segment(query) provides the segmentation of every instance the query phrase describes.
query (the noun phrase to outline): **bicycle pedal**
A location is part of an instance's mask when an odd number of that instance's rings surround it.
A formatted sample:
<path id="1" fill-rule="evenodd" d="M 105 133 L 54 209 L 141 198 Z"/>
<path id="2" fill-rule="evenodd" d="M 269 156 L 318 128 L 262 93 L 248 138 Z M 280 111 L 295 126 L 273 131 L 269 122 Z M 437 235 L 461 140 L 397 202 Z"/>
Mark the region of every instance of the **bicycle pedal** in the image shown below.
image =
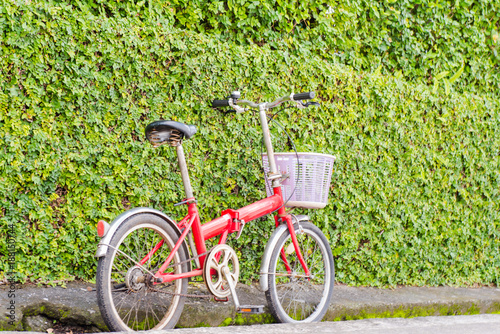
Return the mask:
<path id="1" fill-rule="evenodd" d="M 264 309 L 263 311 L 264 306 L 262 305 L 242 305 L 237 308 L 236 313 L 247 314 L 260 314 L 264 313 Z"/>
<path id="2" fill-rule="evenodd" d="M 217 302 L 228 302 L 229 299 L 227 298 L 229 297 L 219 298 L 215 296 L 213 296 L 213 300 Z"/>

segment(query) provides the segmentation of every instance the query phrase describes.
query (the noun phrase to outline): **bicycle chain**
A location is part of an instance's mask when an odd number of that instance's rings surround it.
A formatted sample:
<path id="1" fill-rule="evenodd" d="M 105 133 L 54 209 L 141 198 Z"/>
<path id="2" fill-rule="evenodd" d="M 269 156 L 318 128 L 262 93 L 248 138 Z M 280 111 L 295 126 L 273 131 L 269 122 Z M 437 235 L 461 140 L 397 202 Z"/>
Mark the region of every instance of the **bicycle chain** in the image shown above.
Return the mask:
<path id="1" fill-rule="evenodd" d="M 212 298 L 212 295 L 205 295 L 187 294 L 180 294 L 161 290 L 153 288 L 150 287 L 150 290 L 156 292 L 162 293 L 174 296 L 178 296 L 192 298 L 203 298 L 207 299 Z"/>

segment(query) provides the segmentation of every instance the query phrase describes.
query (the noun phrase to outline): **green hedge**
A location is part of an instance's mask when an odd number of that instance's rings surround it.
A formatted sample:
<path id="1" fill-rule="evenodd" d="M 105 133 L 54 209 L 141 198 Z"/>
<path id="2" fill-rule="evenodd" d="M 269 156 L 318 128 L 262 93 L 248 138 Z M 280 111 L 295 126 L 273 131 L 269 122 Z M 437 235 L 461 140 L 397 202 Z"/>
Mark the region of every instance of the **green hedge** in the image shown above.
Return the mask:
<path id="1" fill-rule="evenodd" d="M 358 7 L 351 10 L 355 15 L 345 31 L 346 44 L 338 44 L 344 53 L 341 57 L 349 64 L 361 69 L 375 68 L 381 64 L 385 70 L 398 76 L 402 76 L 411 81 L 417 80 L 430 85 L 448 86 L 461 92 L 487 93 L 496 98 L 500 87 L 500 24 L 499 20 L 500 2 L 493 0 L 484 0 L 430 1 L 426 0 L 374 1 L 357 1 Z M 454 82 L 453 75 L 463 72 L 459 80 Z"/>
<path id="2" fill-rule="evenodd" d="M 91 8 L 45 2 L 15 6 L 5 1 L 0 9 L 0 79 L 3 83 L 0 94 L 0 171 L 1 235 L 6 234 L 8 224 L 14 224 L 17 232 L 17 279 L 48 281 L 78 278 L 92 280 L 95 274 L 96 224 L 100 218 L 110 220 L 128 207 L 151 206 L 179 219 L 183 208 L 173 208 L 171 204 L 182 199 L 181 180 L 172 148 L 153 149 L 144 139 L 144 126 L 162 117 L 197 125 L 199 132 L 185 143 L 193 184 L 204 220 L 216 217 L 224 207 L 238 208 L 265 196 L 259 157 L 261 141 L 256 114 L 226 116 L 208 107 L 212 98 L 223 98 L 230 91 L 238 88 L 247 99 L 263 101 L 291 92 L 315 90 L 322 103 L 321 109 L 288 109 L 277 117 L 294 137 L 299 150 L 336 154 L 337 158 L 329 204 L 324 210 L 307 212 L 329 238 L 335 256 L 338 281 L 350 284 L 371 285 L 415 284 L 420 285 L 498 283 L 500 262 L 499 173 L 500 122 L 499 101 L 478 95 L 449 93 L 441 87 L 435 94 L 426 85 L 414 85 L 390 76 L 359 72 L 305 52 L 293 54 L 266 46 L 241 46 L 221 42 L 201 34 L 174 29 L 144 16 L 117 17 Z M 243 280 L 257 279 L 262 249 L 273 228 L 271 217 L 248 225 L 241 239 L 230 242 L 240 256 Z M 7 254 L 3 238 L 0 242 L 0 255 Z M 0 271 L 8 267 L 2 259 Z"/>
<path id="3" fill-rule="evenodd" d="M 434 0 L 377 0 L 331 1 L 327 2 L 315 0 L 287 1 L 274 0 L 252 1 L 173 0 L 168 2 L 122 1 L 112 0 L 92 7 L 96 13 L 105 10 L 107 14 L 116 17 L 136 15 L 162 22 L 169 22 L 180 28 L 210 34 L 222 40 L 244 45 L 253 44 L 268 44 L 273 48 L 298 52 L 312 52 L 328 59 L 336 58 L 335 52 L 341 61 L 359 70 L 373 70 L 382 65 L 385 72 L 404 77 L 409 81 L 418 81 L 430 85 L 448 86 L 450 90 L 484 93 L 497 97 L 500 86 L 500 23 L 499 18 L 500 2 L 496 0 L 458 0 L 454 1 Z M 459 81 L 450 80 L 463 67 L 463 72 Z"/>

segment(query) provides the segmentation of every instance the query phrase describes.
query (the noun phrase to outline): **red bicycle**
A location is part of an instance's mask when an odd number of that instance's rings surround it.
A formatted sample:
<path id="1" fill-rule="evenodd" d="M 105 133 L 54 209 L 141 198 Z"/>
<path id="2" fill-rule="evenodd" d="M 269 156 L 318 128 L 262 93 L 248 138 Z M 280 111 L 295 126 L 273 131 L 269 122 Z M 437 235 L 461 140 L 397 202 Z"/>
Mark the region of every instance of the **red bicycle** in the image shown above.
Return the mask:
<path id="1" fill-rule="evenodd" d="M 334 285 L 334 263 L 329 243 L 320 229 L 310 222 L 308 216 L 287 214 L 282 187 L 284 181 L 289 175 L 279 172 L 271 140 L 266 111 L 288 101 L 295 102 L 298 107 L 304 108 L 315 102 L 304 103 L 300 101 L 314 98 L 314 92 L 288 95 L 270 103 L 256 103 L 240 99 L 240 92 L 233 92 L 227 100 L 213 100 L 212 107 L 231 107 L 237 112 L 243 112 L 251 108 L 258 108 L 268 160 L 268 178 L 272 183 L 272 193 L 268 197 L 237 210 L 229 209 L 222 211 L 221 217 L 201 225 L 196 199 L 191 188 L 182 142 L 192 137 L 196 132 L 196 127 L 173 121 L 161 120 L 149 124 L 145 131 L 147 139 L 155 146 L 166 144 L 175 147 L 185 192 L 185 200 L 174 205 L 187 205 L 188 213 L 182 220 L 176 222 L 160 211 L 149 208 L 135 208 L 122 213 L 110 225 L 102 220 L 98 222 L 97 231 L 101 239 L 95 256 L 99 258 L 96 277 L 98 302 L 103 319 L 111 331 L 123 331 L 173 328 L 181 315 L 187 293 L 189 277 L 202 276 L 210 292 L 217 300 L 226 299 L 231 293 L 237 313 L 263 313 L 263 305 L 240 305 L 235 288 L 239 275 L 239 263 L 235 251 L 225 243 L 228 235 L 237 231 L 239 237 L 245 225 L 250 221 L 277 211 L 275 218 L 276 229 L 269 239 L 261 262 L 260 285 L 266 296 L 269 309 L 278 322 L 307 322 L 320 321 L 328 309 Z M 219 243 L 211 249 L 207 249 L 205 241 L 219 235 Z"/>

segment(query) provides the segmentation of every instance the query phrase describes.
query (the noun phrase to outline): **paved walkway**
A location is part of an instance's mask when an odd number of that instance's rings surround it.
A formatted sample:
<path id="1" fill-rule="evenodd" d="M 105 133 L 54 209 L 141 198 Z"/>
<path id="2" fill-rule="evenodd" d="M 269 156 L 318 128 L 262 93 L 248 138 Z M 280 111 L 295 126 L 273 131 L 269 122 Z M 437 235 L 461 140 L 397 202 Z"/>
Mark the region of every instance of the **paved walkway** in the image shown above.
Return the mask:
<path id="1" fill-rule="evenodd" d="M 490 314 L 486 315 L 425 317 L 420 317 L 408 319 L 397 318 L 381 319 L 369 319 L 352 321 L 326 322 L 306 324 L 278 324 L 215 328 L 176 329 L 171 332 L 174 334 L 262 334 L 260 333 L 273 334 L 291 333 L 298 334 L 359 334 L 363 333 L 378 334 L 427 334 L 431 333 L 448 334 L 496 334 L 500 333 L 500 315 L 495 315 Z M 160 331 L 149 331 L 148 334 L 160 334 Z"/>
<path id="2" fill-rule="evenodd" d="M 427 334 L 431 333 L 450 334 L 498 334 L 500 326 L 500 315 L 496 314 L 484 314 L 480 315 L 452 316 L 428 317 L 419 317 L 407 319 L 401 318 L 372 319 L 332 322 L 327 322 L 304 324 L 274 324 L 243 326 L 213 327 L 208 327 L 181 329 L 176 329 L 164 331 L 149 331 L 140 333 L 155 334 L 163 334 L 167 333 L 178 334 L 257 334 L 265 333 L 270 334 L 294 333 L 301 334 L 362 334 L 366 333 L 375 334 Z M 9 332 L 12 333 L 39 334 L 39 332 Z M 125 332 L 121 332 L 116 334 L 126 334 Z"/>
<path id="3" fill-rule="evenodd" d="M 364 288 L 336 285 L 331 304 L 324 321 L 365 319 L 370 318 L 402 318 L 426 316 L 500 313 L 500 289 L 495 288 L 407 287 L 390 289 Z M 25 330 L 44 331 L 55 323 L 79 326 L 84 330 L 94 332 L 107 329 L 101 318 L 97 304 L 95 291 L 89 291 L 94 287 L 88 283 L 75 282 L 68 284 L 67 288 L 26 286 L 17 290 L 15 298 L 8 298 L 7 286 L 0 286 L 0 303 L 1 307 L 0 330 Z M 272 316 L 268 313 L 250 316 L 235 316 L 232 301 L 221 303 L 199 299 L 189 299 L 177 326 L 184 327 L 261 324 L 272 322 Z M 238 285 L 238 293 L 241 304 L 266 305 L 265 295 L 254 286 Z M 15 319 L 14 326 L 10 326 L 7 321 L 8 312 L 7 307 L 13 299 L 15 303 Z M 200 284 L 192 288 L 204 290 L 204 285 Z"/>

